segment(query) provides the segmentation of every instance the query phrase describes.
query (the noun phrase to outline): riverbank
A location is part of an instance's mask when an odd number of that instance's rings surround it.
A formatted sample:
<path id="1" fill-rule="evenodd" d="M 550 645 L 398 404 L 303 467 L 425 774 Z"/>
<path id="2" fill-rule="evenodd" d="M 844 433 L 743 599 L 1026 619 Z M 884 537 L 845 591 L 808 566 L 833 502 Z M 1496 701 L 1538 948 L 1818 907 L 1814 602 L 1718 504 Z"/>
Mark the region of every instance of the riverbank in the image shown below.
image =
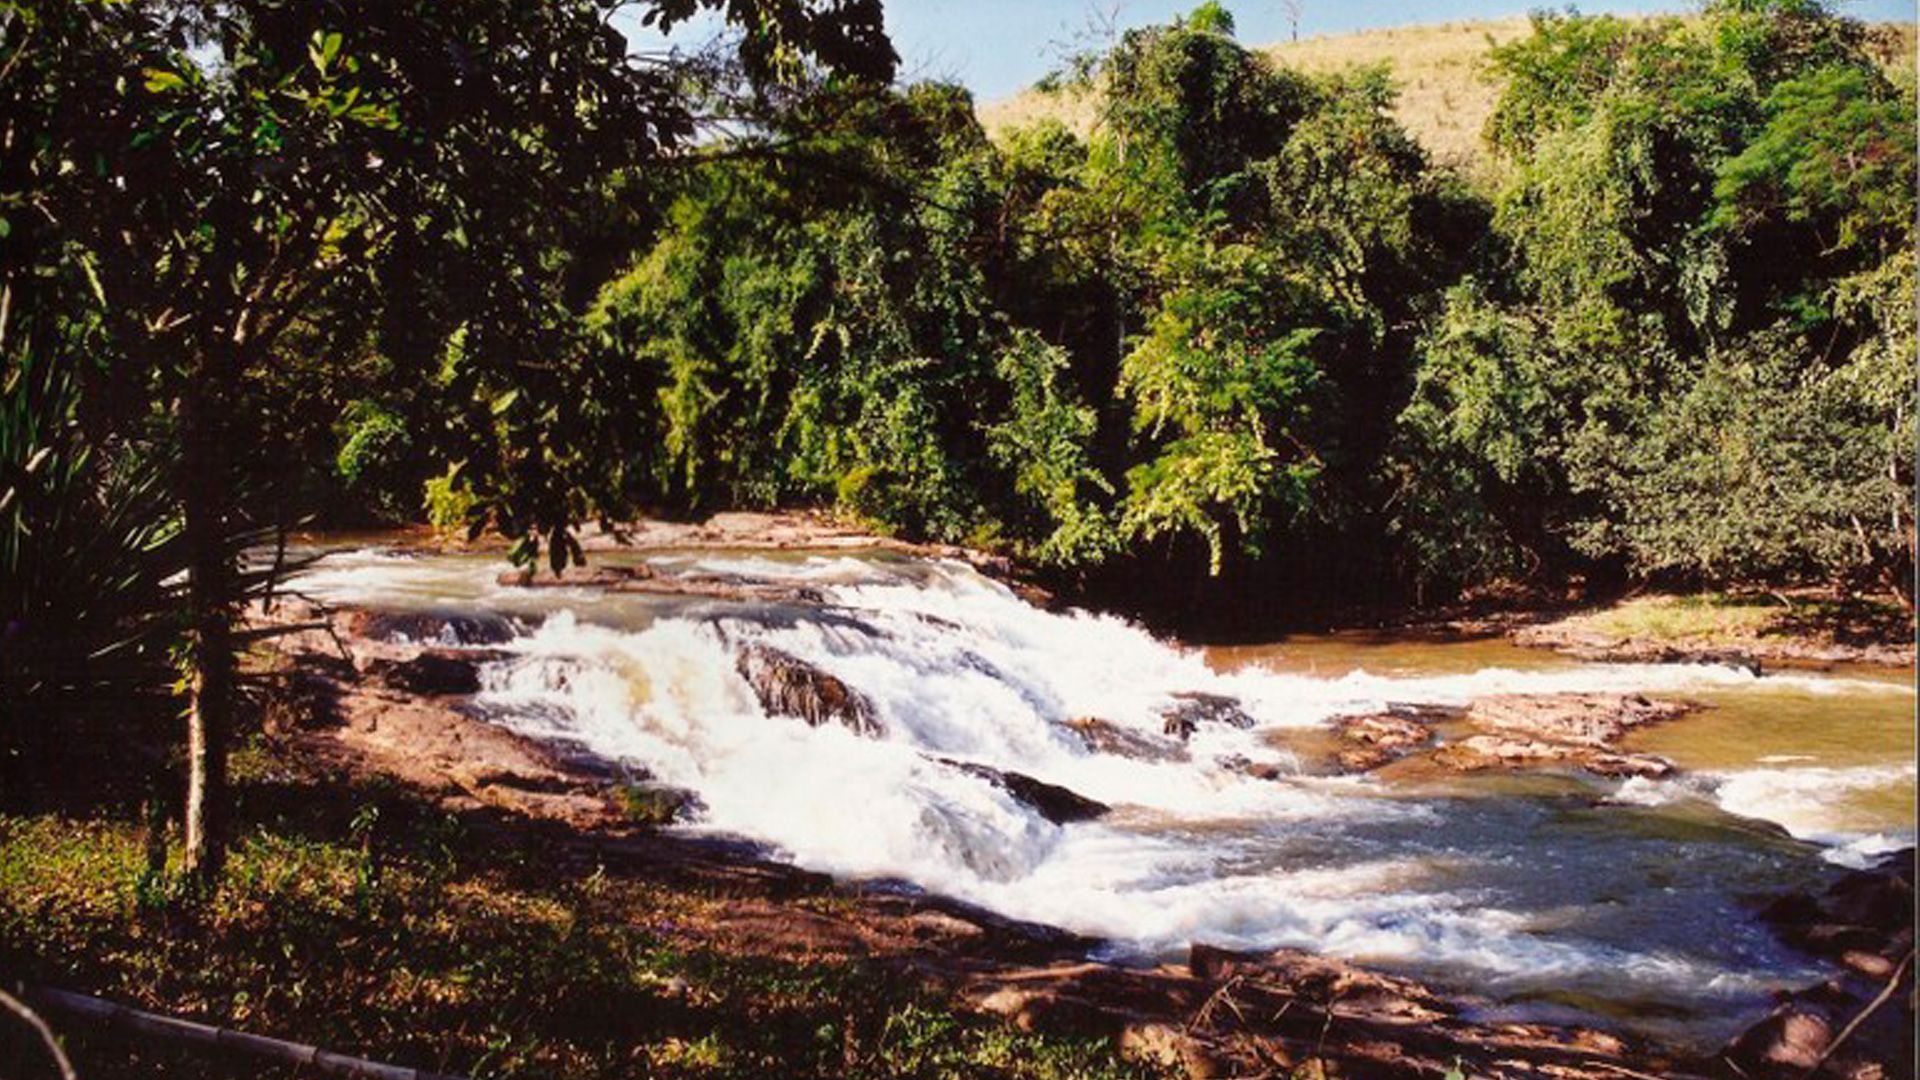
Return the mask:
<path id="1" fill-rule="evenodd" d="M 1770 591 L 1635 594 L 1599 602 L 1526 590 L 1496 590 L 1469 602 L 1442 609 L 1354 610 L 1318 621 L 1320 631 L 1394 630 L 1476 638 L 1502 636 L 1527 647 L 1548 649 L 1584 660 L 1630 663 L 1730 663 L 1818 669 L 1850 664 L 1911 668 L 1916 664 L 1914 616 L 1888 597 L 1837 595 L 1821 589 Z M 885 552 L 901 556 L 957 560 L 1008 585 L 1031 601 L 1043 604 L 1076 602 L 1070 591 L 1057 595 L 1037 584 L 1039 573 L 1004 555 L 956 545 L 918 543 L 880 535 L 858 523 L 817 511 L 723 512 L 700 522 L 639 521 L 610 530 L 589 524 L 579 537 L 590 567 L 574 574 L 573 582 L 607 584 L 590 569 L 614 557 L 678 551 L 795 552 Z M 507 542 L 491 535 L 469 542 L 421 527 L 380 534 L 379 541 L 413 553 L 506 553 Z M 1297 628 L 1273 625 L 1268 634 Z"/>
<path id="2" fill-rule="evenodd" d="M 1195 946 L 1177 960 L 1102 962 L 1098 941 L 1013 921 L 878 876 L 812 874 L 768 860 L 766 849 L 660 829 L 701 796 L 567 742 L 513 733 L 475 709 L 488 670 L 521 668 L 558 690 L 593 673 L 575 664 L 525 668 L 530 624 L 511 612 L 516 604 L 710 604 L 681 586 L 764 588 L 741 561 L 723 554 L 688 563 L 673 555 L 613 582 L 533 590 L 473 561 L 404 571 L 452 574 L 493 600 L 464 607 L 422 596 L 396 610 L 282 608 L 277 620 L 309 626 L 254 657 L 264 704 L 238 771 L 243 842 L 228 889 L 203 907 L 178 904 L 163 876 L 144 871 L 142 829 L 130 819 L 72 813 L 10 820 L 0 827 L 0 929 L 12 966 L 34 979 L 163 1011 L 446 1071 L 514 1075 L 967 1075 L 1052 1076 L 1203 1075 L 1502 1076 L 1735 1075 L 1716 1056 L 1666 1050 L 1594 1028 L 1525 1022 L 1495 1001 L 1299 952 L 1240 954 Z M 737 653 L 752 692 L 785 703 L 740 733 L 773 745 L 809 728 L 851 732 L 818 743 L 838 754 L 866 753 L 875 716 L 858 688 L 765 648 Z M 1090 741 L 1124 732 L 1182 759 L 1250 719 L 1228 698 L 1196 691 L 1174 695 L 1164 736 L 1114 724 L 1068 725 Z M 939 760 L 932 765 L 978 776 L 1055 822 L 1108 808 L 1017 773 Z M 1582 716 L 1520 716 L 1509 700 L 1465 718 L 1492 734 L 1553 720 L 1590 769 L 1592 739 L 1610 745 L 1619 732 L 1587 732 Z M 345 566 L 332 583 L 388 581 L 409 559 Z M 1755 1076 L 1783 1038 L 1757 1035 L 1734 1065 Z M 839 560 L 778 561 L 780 580 L 806 582 Z M 882 639 L 838 609 L 823 618 L 868 642 Z M 903 624 L 949 634 L 959 627 L 916 613 Z M 129 1047 L 103 1044 L 104 1076 L 114 1072 Z M 849 838 L 863 847 L 882 842 L 886 823 L 865 815 L 874 836 Z M 1829 1041 L 1846 1007 L 1823 998 Z M 1834 1075 L 1872 1065 L 1849 1049 Z M 878 787 L 828 796 L 865 801 L 886 795 Z M 798 593 L 745 606 L 809 604 Z M 988 658 L 969 653 L 966 670 L 995 671 Z M 823 767 L 825 759 L 790 759 L 789 769 Z M 626 607 L 599 609 L 618 624 Z"/>
<path id="3" fill-rule="evenodd" d="M 235 766 L 241 839 L 225 886 L 210 902 L 186 903 L 147 864 L 144 828 L 125 819 L 48 815 L 0 820 L 0 936 L 11 975 L 161 1012 L 457 1075 L 898 1076 L 1116 1077 L 1269 1075 L 1618 1077 L 1622 1071 L 1685 1075 L 1701 1064 L 1592 1029 L 1475 1020 L 1486 1004 L 1439 994 L 1419 983 L 1292 951 L 1253 956 L 1195 947 L 1187 963 L 1122 967 L 1088 959 L 1096 943 L 881 882 L 849 885 L 768 861 L 753 849 L 659 833 L 646 779 L 499 729 L 464 713 L 460 680 L 389 624 L 344 611 L 260 658 L 272 695 Z M 220 1062 L 87 1031 L 64 1031 L 89 1078 L 169 1074 L 260 1075 L 242 1059 Z"/>

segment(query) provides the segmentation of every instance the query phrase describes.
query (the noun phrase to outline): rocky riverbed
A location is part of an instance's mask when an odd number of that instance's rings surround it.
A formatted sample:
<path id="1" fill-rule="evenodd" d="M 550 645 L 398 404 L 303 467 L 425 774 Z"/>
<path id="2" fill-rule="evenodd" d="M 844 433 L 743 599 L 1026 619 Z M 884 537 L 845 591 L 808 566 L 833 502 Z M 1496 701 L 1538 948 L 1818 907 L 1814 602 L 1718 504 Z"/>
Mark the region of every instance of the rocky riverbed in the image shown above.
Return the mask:
<path id="1" fill-rule="evenodd" d="M 1472 1075 L 1786 1074 L 1821 1041 L 1801 1013 L 1819 1009 L 1827 1047 L 1842 1044 L 1821 1066 L 1838 1076 L 1903 1075 L 1886 1042 L 1846 1031 L 1848 1008 L 1866 1008 L 1869 975 L 1855 964 L 1839 989 L 1797 991 L 1718 1051 L 1626 1033 L 1603 1024 L 1518 1018 L 1507 994 L 1486 997 L 1463 989 L 1473 979 L 1417 979 L 1295 949 L 1223 949 L 1196 943 L 1180 957 L 1114 951 L 1097 935 L 1064 931 L 875 876 L 836 874 L 837 884 L 789 866 L 778 845 L 731 843 L 704 831 L 659 826 L 712 818 L 705 791 L 592 741 L 529 713 L 501 724 L 506 674 L 538 664 L 540 693 L 573 692 L 602 675 L 579 660 L 542 659 L 537 636 L 547 615 L 514 599 L 519 594 L 558 595 L 587 611 L 597 595 L 636 594 L 683 603 L 753 605 L 773 619 L 843 619 L 854 641 L 876 630 L 846 609 L 849 589 L 828 580 L 781 582 L 778 595 L 715 591 L 762 584 L 717 568 L 693 569 L 670 560 L 654 569 L 528 588 L 531 582 L 492 580 L 489 604 L 283 606 L 272 619 L 308 627 L 282 639 L 269 718 L 275 730 L 319 759 L 428 790 L 451 810 L 499 813 L 530 828 L 558 824 L 570 843 L 691 873 L 737 875 L 744 884 L 738 909 L 716 917 L 801 950 L 831 943 L 916 972 L 957 999 L 1015 1022 L 1113 1037 L 1131 1053 L 1197 1075 L 1230 1075 L 1318 1059 L 1346 1064 L 1358 1075 L 1432 1075 L 1465 1061 Z M 1433 701 L 1390 702 L 1372 712 L 1327 712 L 1333 770 L 1362 776 L 1420 767 L 1468 776 L 1499 773 L 1668 781 L 1680 771 L 1670 760 L 1622 747 L 1638 731 L 1684 722 L 1696 702 L 1629 691 L 1532 690 L 1463 694 L 1449 689 Z M 1287 792 L 1300 784 L 1300 764 L 1259 752 L 1272 706 L 1200 686 L 1168 692 L 1142 718 L 1061 708 L 1054 733 L 1091 757 L 1153 769 L 1202 768 Z M 851 754 L 858 743 L 888 744 L 888 726 L 921 721 L 850 665 L 770 637 L 733 643 L 729 676 L 741 679 L 758 712 Z M 977 754 L 912 751 L 944 788 L 979 782 L 1049 829 L 1134 828 L 1142 811 L 1089 782 L 1084 792 L 1056 769 L 1021 770 Z M 831 917 L 783 908 L 781 893 L 802 879 L 846 898 Z M 704 576 L 699 589 L 631 589 L 619 583 Z M 991 654 L 962 657 L 966 670 L 1011 679 Z M 1851 952 L 1882 957 L 1897 950 L 1897 935 Z M 1882 1004 L 1879 1023 L 1901 1010 Z"/>

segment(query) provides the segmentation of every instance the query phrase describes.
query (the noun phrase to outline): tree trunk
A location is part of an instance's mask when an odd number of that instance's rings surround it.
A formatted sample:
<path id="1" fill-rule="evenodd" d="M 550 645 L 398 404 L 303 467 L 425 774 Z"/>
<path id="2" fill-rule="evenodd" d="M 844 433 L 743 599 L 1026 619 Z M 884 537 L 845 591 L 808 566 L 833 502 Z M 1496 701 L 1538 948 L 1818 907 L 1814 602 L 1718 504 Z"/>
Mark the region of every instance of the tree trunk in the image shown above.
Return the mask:
<path id="1" fill-rule="evenodd" d="M 197 885 L 211 886 L 223 867 L 226 843 L 227 761 L 234 675 L 230 620 L 232 572 L 225 543 L 228 500 L 220 426 L 204 385 L 188 388 L 181 404 L 184 479 L 181 488 L 189 562 L 188 598 L 191 626 L 185 672 L 188 689 L 188 777 L 185 819 L 185 871 Z"/>

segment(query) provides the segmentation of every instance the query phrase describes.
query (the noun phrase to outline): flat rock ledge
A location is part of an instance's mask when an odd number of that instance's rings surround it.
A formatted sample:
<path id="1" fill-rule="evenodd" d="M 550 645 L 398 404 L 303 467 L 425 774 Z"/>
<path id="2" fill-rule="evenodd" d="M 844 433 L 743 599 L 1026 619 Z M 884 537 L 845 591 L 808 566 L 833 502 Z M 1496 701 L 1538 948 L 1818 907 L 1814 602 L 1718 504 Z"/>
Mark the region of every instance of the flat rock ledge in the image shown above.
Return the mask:
<path id="1" fill-rule="evenodd" d="M 1565 693 L 1529 695 L 1496 695 L 1474 701 L 1464 718 L 1476 733 L 1437 749 L 1432 757 L 1440 764 L 1461 771 L 1501 768 L 1570 767 L 1609 777 L 1665 777 L 1676 771 L 1671 761 L 1653 755 L 1624 753 L 1615 748 L 1620 739 L 1635 728 L 1676 718 L 1698 708 L 1690 703 L 1654 700 L 1635 694 Z"/>
<path id="2" fill-rule="evenodd" d="M 1340 744 L 1335 758 L 1347 771 L 1370 771 L 1407 757 L 1422 756 L 1445 768 L 1465 772 L 1495 769 L 1577 768 L 1606 777 L 1665 777 L 1676 771 L 1673 763 L 1657 756 L 1619 751 L 1617 743 L 1628 733 L 1640 727 L 1677 718 L 1698 708 L 1690 703 L 1652 699 L 1636 694 L 1594 693 L 1497 694 L 1478 699 L 1465 709 L 1433 705 L 1393 704 L 1387 711 L 1339 717 L 1333 723 Z M 1466 730 L 1441 743 L 1438 725 L 1460 721 Z"/>

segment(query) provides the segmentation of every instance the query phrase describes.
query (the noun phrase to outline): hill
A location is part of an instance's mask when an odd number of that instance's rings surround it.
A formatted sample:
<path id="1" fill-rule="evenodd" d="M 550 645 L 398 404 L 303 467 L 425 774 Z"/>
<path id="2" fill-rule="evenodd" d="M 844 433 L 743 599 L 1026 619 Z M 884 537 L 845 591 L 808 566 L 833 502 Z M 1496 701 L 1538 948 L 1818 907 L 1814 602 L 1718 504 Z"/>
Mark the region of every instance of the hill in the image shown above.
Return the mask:
<path id="1" fill-rule="evenodd" d="M 1491 47 L 1524 36 L 1529 30 L 1528 16 L 1518 15 L 1499 19 L 1458 21 L 1316 36 L 1260 48 L 1282 64 L 1317 74 L 1359 65 L 1386 63 L 1392 68 L 1401 92 L 1396 114 L 1406 128 L 1440 161 L 1471 168 L 1478 164 L 1480 134 L 1498 96 L 1501 87 L 1487 76 L 1486 58 Z M 1092 127 L 1097 107 L 1092 94 L 1065 89 L 1048 92 L 1036 88 L 978 108 L 981 121 L 991 135 L 1053 116 L 1083 135 Z M 1875 25 L 1881 55 L 1887 63 L 1913 64 L 1915 26 L 1904 23 Z"/>

